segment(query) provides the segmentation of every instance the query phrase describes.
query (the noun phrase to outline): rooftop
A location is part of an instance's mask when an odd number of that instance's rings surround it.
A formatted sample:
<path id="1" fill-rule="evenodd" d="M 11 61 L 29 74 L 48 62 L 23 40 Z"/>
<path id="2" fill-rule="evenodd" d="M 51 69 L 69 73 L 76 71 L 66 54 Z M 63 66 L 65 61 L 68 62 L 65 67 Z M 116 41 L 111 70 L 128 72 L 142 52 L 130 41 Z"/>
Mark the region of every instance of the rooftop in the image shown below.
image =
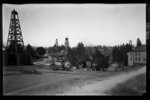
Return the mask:
<path id="1" fill-rule="evenodd" d="M 146 52 L 146 45 L 142 45 L 138 47 L 133 50 L 133 51 L 138 52 Z"/>

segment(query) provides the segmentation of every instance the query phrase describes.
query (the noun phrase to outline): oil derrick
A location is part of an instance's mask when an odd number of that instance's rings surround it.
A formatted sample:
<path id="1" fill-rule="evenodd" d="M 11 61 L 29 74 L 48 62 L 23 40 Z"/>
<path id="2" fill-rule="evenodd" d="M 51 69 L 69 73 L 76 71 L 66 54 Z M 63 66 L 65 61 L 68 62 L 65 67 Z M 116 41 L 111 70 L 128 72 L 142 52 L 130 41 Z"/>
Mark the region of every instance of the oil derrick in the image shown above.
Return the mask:
<path id="1" fill-rule="evenodd" d="M 14 54 L 25 52 L 25 51 L 24 45 L 23 38 L 20 25 L 19 21 L 19 17 L 17 12 L 14 10 L 11 12 L 11 15 L 10 24 L 8 37 L 7 44 L 8 49 L 9 47 L 8 51 L 9 49 L 9 53 L 13 54 L 16 53 Z"/>
<path id="2" fill-rule="evenodd" d="M 65 52 L 64 59 L 67 60 L 67 56 L 66 58 L 68 51 L 69 46 L 69 42 L 68 38 L 65 38 Z"/>
<path id="3" fill-rule="evenodd" d="M 55 52 L 55 53 L 59 51 L 58 48 L 58 40 L 57 38 L 55 44 L 53 48 L 53 52 Z"/>
<path id="4" fill-rule="evenodd" d="M 66 50 L 67 50 L 69 46 L 69 42 L 68 38 L 65 38 L 65 46 Z"/>
<path id="5" fill-rule="evenodd" d="M 56 41 L 55 46 L 58 47 L 58 39 L 56 39 Z"/>
<path id="6" fill-rule="evenodd" d="M 132 45 L 132 40 L 129 40 L 129 45 L 133 46 Z"/>
<path id="7" fill-rule="evenodd" d="M 23 38 L 20 25 L 18 13 L 14 10 L 11 12 L 11 16 L 9 30 L 7 43 L 6 54 L 5 56 L 8 56 L 6 57 L 7 63 L 6 61 L 7 65 L 12 65 L 10 64 L 17 65 L 22 65 L 22 64 L 26 65 L 30 64 L 30 62 L 29 55 L 26 53 L 24 45 Z"/>

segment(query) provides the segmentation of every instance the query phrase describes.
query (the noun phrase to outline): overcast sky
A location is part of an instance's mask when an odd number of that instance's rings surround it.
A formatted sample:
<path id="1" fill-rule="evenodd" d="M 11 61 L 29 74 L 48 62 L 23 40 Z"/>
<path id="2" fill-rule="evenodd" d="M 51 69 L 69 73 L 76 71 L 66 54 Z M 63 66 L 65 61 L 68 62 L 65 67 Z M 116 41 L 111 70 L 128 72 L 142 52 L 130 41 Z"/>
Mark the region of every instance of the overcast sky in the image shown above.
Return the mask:
<path id="1" fill-rule="evenodd" d="M 146 42 L 146 4 L 31 4 L 17 5 L 3 4 L 3 43 L 7 43 L 8 32 L 10 21 L 11 12 L 14 8 L 18 12 L 19 16 L 24 43 L 25 45 L 30 44 L 33 46 L 42 46 L 46 47 L 53 46 L 57 37 L 59 46 L 60 45 L 64 44 L 66 36 L 68 37 L 70 46 L 73 47 L 77 45 L 77 43 L 82 42 L 86 45 L 101 45 L 112 46 L 130 42 L 128 41 L 132 39 L 132 43 L 135 44 L 138 36 L 143 44 L 147 43 Z"/>

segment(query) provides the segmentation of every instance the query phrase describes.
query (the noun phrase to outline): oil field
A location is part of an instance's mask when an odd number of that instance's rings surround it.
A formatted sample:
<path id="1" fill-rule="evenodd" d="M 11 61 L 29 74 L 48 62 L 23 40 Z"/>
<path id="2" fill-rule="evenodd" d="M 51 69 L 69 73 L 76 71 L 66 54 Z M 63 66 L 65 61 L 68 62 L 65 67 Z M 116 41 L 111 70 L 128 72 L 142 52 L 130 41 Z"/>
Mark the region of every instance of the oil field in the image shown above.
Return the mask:
<path id="1" fill-rule="evenodd" d="M 127 5 L 122 6 L 112 5 L 89 5 L 83 4 L 83 8 L 81 5 L 63 4 L 50 4 L 46 5 L 30 4 L 19 5 L 7 4 L 3 4 L 3 26 L 4 24 L 3 41 L 3 95 L 44 95 L 48 96 L 59 95 L 63 96 L 74 95 L 94 95 L 133 96 L 138 95 L 142 96 L 146 91 L 146 61 L 147 63 L 146 52 L 145 33 L 145 29 L 142 27 L 146 24 L 144 22 L 145 17 L 143 12 L 146 5 L 142 4 L 133 4 L 133 6 Z M 129 35 L 133 32 L 139 32 L 130 36 Z M 139 24 L 137 24 L 137 19 L 139 20 Z M 126 12 L 125 16 L 122 12 Z M 109 21 L 107 25 L 105 21 Z"/>

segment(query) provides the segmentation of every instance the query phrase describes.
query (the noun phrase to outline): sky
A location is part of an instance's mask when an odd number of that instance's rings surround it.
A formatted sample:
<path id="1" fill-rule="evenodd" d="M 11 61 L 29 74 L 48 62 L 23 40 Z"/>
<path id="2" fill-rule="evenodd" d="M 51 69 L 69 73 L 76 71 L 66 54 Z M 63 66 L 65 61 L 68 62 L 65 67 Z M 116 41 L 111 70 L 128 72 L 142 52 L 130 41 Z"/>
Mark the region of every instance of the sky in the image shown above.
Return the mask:
<path id="1" fill-rule="evenodd" d="M 69 38 L 69 45 L 72 47 L 77 46 L 78 43 L 81 42 L 86 46 L 102 45 L 111 46 L 120 45 L 124 43 L 129 43 L 129 40 L 132 40 L 132 44 L 136 45 L 137 38 L 140 38 L 142 44 L 146 44 L 146 4 L 19 4 L 15 5 L 9 4 L 2 4 L 3 17 L 2 15 L 3 23 L 3 43 L 6 44 L 7 42 L 8 33 L 10 21 L 11 12 L 14 8 L 18 12 L 24 44 L 26 45 L 29 44 L 33 46 L 38 46 L 49 47 L 55 44 L 56 39 L 58 39 L 58 45 L 64 45 L 66 36 Z"/>

